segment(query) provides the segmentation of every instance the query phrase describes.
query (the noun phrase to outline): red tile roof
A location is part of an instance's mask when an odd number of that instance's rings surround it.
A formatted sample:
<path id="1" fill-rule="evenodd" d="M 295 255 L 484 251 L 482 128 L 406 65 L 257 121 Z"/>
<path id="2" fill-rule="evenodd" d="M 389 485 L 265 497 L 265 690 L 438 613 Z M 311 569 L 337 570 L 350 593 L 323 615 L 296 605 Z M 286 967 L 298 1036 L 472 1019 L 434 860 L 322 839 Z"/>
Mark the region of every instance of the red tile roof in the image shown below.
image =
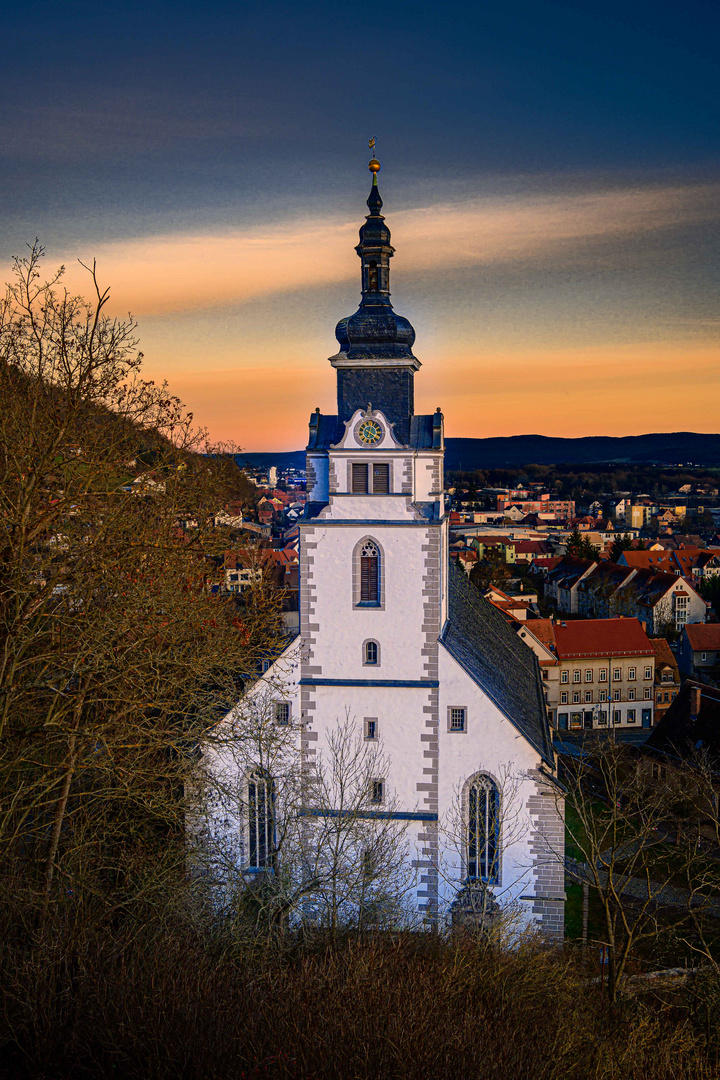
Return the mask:
<path id="1" fill-rule="evenodd" d="M 580 620 L 555 624 L 555 635 L 557 652 L 559 659 L 568 659 L 585 657 L 634 656 L 653 656 L 653 648 L 650 641 L 637 618 L 612 618 L 614 619 Z"/>
<path id="2" fill-rule="evenodd" d="M 694 650 L 720 650 L 720 623 L 711 623 L 709 624 L 697 623 L 685 625 L 685 632 L 692 649 Z"/>

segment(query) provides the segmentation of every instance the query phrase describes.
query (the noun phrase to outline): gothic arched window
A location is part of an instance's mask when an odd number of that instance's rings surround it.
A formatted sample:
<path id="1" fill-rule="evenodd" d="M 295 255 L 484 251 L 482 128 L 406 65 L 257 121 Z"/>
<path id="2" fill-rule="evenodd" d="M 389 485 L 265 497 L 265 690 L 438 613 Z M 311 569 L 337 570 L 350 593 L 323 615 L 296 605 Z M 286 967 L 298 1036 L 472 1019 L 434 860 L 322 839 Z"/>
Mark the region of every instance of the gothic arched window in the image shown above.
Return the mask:
<path id="1" fill-rule="evenodd" d="M 468 788 L 467 807 L 467 879 L 472 880 L 480 880 L 493 885 L 498 881 L 500 793 L 491 777 L 481 774 L 473 778 Z"/>
<path id="2" fill-rule="evenodd" d="M 375 543 L 371 540 L 367 540 L 363 543 L 360 553 L 360 602 L 366 604 L 380 604 L 380 553 Z"/>
<path id="3" fill-rule="evenodd" d="M 255 770 L 248 776 L 247 789 L 247 865 L 250 870 L 271 869 L 274 865 L 274 785 L 272 780 L 263 770 Z"/>

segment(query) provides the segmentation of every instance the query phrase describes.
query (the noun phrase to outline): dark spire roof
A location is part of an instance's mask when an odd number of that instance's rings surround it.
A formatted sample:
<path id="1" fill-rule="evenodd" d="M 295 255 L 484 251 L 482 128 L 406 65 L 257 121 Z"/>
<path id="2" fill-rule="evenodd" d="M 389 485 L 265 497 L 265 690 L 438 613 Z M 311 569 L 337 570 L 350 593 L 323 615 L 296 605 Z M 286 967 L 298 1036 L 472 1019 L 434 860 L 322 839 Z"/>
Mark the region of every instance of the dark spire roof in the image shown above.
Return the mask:
<path id="1" fill-rule="evenodd" d="M 360 241 L 356 248 L 361 264 L 362 300 L 359 308 L 355 314 L 339 321 L 335 333 L 340 346 L 339 353 L 333 360 L 358 360 L 369 359 L 397 361 L 411 361 L 417 365 L 411 349 L 415 339 L 415 330 L 407 319 L 395 313 L 390 302 L 389 275 L 389 261 L 395 251 L 390 242 L 391 235 L 381 211 L 383 204 L 377 183 L 376 171 L 367 203 L 369 213 L 359 232 Z"/>

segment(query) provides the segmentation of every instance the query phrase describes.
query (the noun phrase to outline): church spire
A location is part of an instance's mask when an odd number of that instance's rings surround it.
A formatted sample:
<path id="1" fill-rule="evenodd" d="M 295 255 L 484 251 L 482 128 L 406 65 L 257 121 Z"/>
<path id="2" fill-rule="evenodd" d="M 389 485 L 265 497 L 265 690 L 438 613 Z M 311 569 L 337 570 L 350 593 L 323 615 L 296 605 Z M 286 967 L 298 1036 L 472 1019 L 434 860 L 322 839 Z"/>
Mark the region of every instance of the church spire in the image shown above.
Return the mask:
<path id="1" fill-rule="evenodd" d="M 368 213 L 359 231 L 359 243 L 355 249 L 361 261 L 361 303 L 355 314 L 340 320 L 335 331 L 339 346 L 338 353 L 329 359 L 338 372 L 338 415 L 346 422 L 356 409 L 371 401 L 374 408 L 384 408 L 392 422 L 396 424 L 396 435 L 407 439 L 413 408 L 413 373 L 421 366 L 412 351 L 416 333 L 409 320 L 395 313 L 390 300 L 389 262 L 394 253 L 390 231 L 381 212 L 383 203 L 377 182 L 381 162 L 374 156 L 368 166 L 374 178 L 367 201 Z"/>

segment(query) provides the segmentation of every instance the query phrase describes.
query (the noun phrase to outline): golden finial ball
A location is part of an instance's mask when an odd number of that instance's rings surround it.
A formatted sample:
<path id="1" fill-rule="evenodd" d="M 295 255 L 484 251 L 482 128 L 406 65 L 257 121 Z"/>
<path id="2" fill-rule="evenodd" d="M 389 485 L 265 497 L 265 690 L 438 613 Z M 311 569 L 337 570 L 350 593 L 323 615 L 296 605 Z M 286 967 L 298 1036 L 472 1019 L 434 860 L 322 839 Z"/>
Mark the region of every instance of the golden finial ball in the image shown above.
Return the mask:
<path id="1" fill-rule="evenodd" d="M 377 174 L 381 168 L 381 164 L 377 158 L 373 157 L 368 164 L 368 168 L 373 174 Z"/>

